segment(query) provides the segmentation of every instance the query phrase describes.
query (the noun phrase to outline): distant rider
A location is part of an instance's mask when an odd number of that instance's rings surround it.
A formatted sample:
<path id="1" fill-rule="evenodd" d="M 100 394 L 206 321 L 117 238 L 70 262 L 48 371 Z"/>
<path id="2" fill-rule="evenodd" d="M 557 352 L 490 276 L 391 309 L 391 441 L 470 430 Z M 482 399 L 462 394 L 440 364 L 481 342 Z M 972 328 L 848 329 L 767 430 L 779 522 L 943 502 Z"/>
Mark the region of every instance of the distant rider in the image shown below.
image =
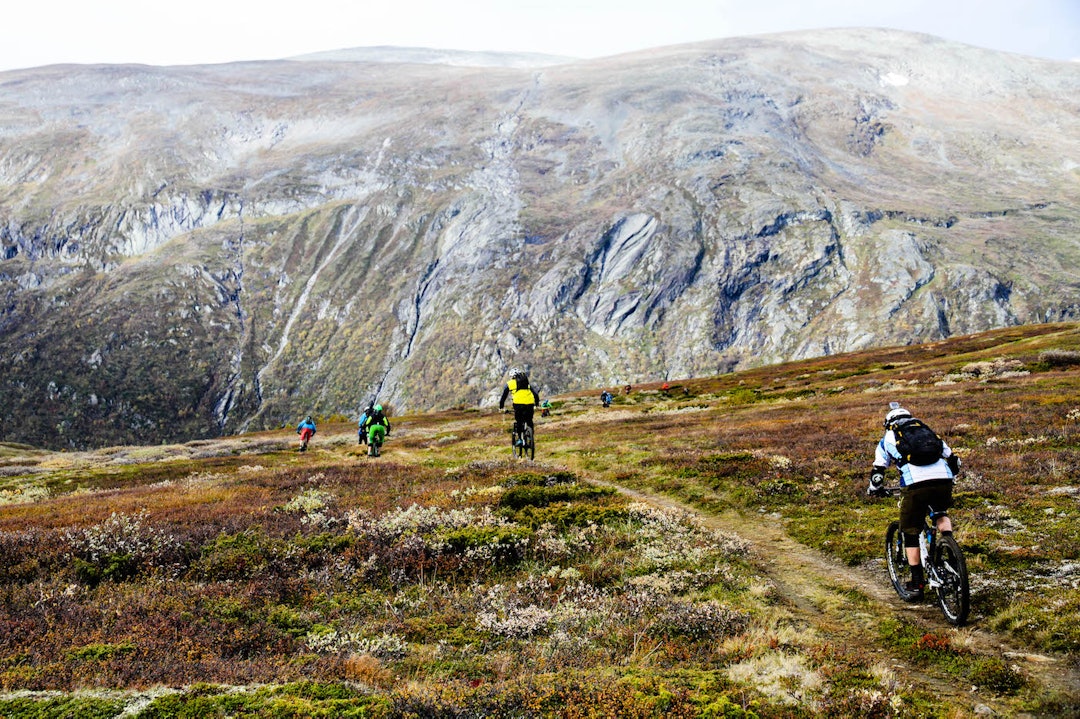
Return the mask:
<path id="1" fill-rule="evenodd" d="M 612 393 L 606 390 L 602 392 L 600 397 L 603 407 L 609 407 L 613 398 Z"/>
<path id="2" fill-rule="evenodd" d="M 358 445 L 363 445 L 367 443 L 367 434 L 365 430 L 366 419 L 373 413 L 373 403 L 369 403 L 369 404 L 360 417 L 358 421 Z"/>
<path id="3" fill-rule="evenodd" d="M 389 436 L 391 429 L 390 423 L 384 412 L 383 408 L 381 404 L 375 404 L 367 414 L 361 429 L 366 431 L 369 448 L 369 454 L 375 453 L 371 445 L 381 444 L 386 436 Z"/>
<path id="4" fill-rule="evenodd" d="M 310 440 L 316 432 L 316 424 L 309 414 L 297 427 L 296 433 L 300 435 L 301 443 L 299 451 L 306 451 Z"/>
<path id="5" fill-rule="evenodd" d="M 910 592 L 921 592 L 924 585 L 924 574 L 921 562 L 918 536 L 931 506 L 935 510 L 937 530 L 944 536 L 952 533 L 952 523 L 946 512 L 952 505 L 953 484 L 960 465 L 958 458 L 944 441 L 940 440 L 940 456 L 927 464 L 917 464 L 904 458 L 898 447 L 897 433 L 903 433 L 906 425 L 917 422 L 908 410 L 893 401 L 884 420 L 885 434 L 877 445 L 867 493 L 876 496 L 882 496 L 885 473 L 889 466 L 896 465 L 901 473 L 900 527 L 903 533 L 907 558 L 912 577 L 904 587 Z"/>
<path id="6" fill-rule="evenodd" d="M 539 403 L 539 393 L 538 389 L 530 387 L 528 376 L 524 371 L 518 368 L 512 368 L 510 378 L 504 388 L 498 407 L 503 410 L 507 398 L 511 396 L 515 417 L 514 433 L 520 434 L 525 426 L 534 430 L 534 414 L 535 408 Z"/>

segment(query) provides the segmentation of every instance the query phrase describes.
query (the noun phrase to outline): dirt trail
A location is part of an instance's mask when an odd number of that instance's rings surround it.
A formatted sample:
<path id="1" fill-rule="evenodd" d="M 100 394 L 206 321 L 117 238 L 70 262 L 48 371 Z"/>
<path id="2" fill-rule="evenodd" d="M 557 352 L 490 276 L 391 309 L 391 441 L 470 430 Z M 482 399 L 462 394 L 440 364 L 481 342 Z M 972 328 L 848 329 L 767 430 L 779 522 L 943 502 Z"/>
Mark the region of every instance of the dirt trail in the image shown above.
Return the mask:
<path id="1" fill-rule="evenodd" d="M 974 713 L 979 704 L 991 709 L 999 716 L 1027 716 L 1007 700 L 974 688 L 934 668 L 916 667 L 891 654 L 878 637 L 876 628 L 881 619 L 902 615 L 934 632 L 951 632 L 954 643 L 990 655 L 1002 655 L 1011 662 L 1034 684 L 1062 695 L 1076 697 L 1080 686 L 1080 673 L 1063 658 L 1037 655 L 1015 646 L 996 634 L 971 626 L 955 629 L 945 622 L 936 604 L 930 601 L 914 604 L 901 602 L 884 575 L 843 564 L 793 539 L 785 532 L 781 520 L 765 515 L 748 515 L 733 511 L 712 515 L 664 496 L 646 493 L 595 479 L 596 484 L 611 486 L 635 500 L 691 512 L 707 527 L 737 534 L 751 544 L 754 564 L 770 579 L 794 620 L 801 622 L 837 645 L 861 643 L 880 656 L 881 663 L 892 668 L 897 676 Z M 869 604 L 855 606 L 847 592 L 854 590 L 866 597 Z"/>

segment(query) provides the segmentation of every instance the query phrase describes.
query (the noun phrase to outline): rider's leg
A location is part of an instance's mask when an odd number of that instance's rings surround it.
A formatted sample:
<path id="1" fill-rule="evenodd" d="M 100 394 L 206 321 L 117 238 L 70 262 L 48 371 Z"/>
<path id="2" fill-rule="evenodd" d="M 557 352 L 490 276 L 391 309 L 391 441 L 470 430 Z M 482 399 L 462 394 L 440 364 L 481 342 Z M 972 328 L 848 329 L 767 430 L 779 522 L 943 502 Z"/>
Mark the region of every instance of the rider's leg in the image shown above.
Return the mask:
<path id="1" fill-rule="evenodd" d="M 515 432 L 520 435 L 526 426 L 532 426 L 532 405 L 518 404 L 514 404 L 515 426 Z"/>
<path id="2" fill-rule="evenodd" d="M 904 536 L 906 558 L 912 574 L 911 589 L 921 586 L 924 582 L 923 568 L 921 564 L 921 555 L 918 536 L 923 525 L 923 519 L 926 515 L 926 510 L 921 501 L 921 493 L 916 489 L 910 487 L 903 490 L 900 506 L 900 526 Z"/>
<path id="3" fill-rule="evenodd" d="M 521 418 L 522 424 L 528 426 L 535 434 L 534 419 L 534 405 L 521 405 Z"/>

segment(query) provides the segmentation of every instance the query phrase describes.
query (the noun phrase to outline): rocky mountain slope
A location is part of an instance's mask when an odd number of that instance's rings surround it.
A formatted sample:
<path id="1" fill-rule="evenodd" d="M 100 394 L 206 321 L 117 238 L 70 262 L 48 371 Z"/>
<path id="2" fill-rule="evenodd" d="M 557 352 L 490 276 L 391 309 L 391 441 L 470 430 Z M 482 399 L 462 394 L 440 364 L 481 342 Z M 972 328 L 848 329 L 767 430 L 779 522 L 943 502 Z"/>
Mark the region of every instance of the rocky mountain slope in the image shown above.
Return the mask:
<path id="1" fill-rule="evenodd" d="M 725 40 L 555 65 L 483 67 L 394 61 L 387 53 L 197 67 L 55 66 L 0 74 L 0 397 L 5 408 L 4 438 L 56 447 L 197 437 L 292 422 L 300 412 L 353 413 L 370 396 L 411 409 L 491 402 L 508 365 L 527 365 L 545 391 L 654 378 L 704 375 L 781 360 L 926 340 L 995 327 L 1080 317 L 1080 66 L 987 51 L 903 32 L 842 30 Z"/>

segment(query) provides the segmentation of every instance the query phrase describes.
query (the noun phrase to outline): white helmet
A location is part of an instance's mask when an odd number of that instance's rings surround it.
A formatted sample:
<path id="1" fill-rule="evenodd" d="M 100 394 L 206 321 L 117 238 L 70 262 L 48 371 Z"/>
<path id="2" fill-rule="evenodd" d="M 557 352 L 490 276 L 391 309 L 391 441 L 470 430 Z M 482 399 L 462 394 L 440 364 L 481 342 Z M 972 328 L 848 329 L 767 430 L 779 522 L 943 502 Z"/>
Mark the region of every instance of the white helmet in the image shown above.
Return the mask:
<path id="1" fill-rule="evenodd" d="M 890 405 L 890 411 L 886 414 L 883 426 L 888 429 L 893 423 L 900 419 L 912 417 L 911 413 L 896 402 L 892 402 Z"/>

